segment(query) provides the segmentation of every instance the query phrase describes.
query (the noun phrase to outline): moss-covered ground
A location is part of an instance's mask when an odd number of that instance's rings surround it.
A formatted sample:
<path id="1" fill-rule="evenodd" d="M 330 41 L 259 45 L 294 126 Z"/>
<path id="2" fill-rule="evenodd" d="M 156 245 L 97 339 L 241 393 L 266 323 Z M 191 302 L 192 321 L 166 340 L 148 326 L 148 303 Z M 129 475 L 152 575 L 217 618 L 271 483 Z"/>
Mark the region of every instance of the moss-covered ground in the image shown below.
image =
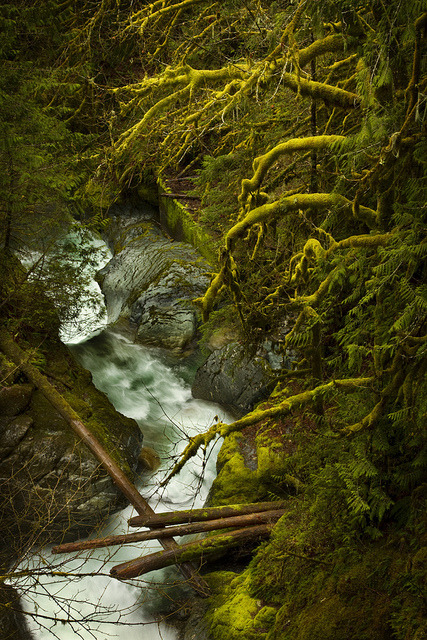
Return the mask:
<path id="1" fill-rule="evenodd" d="M 211 491 L 211 504 L 253 502 L 264 499 L 287 499 L 287 510 L 274 528 L 269 540 L 252 549 L 252 558 L 243 569 L 240 561 L 237 571 L 215 571 L 211 564 L 207 577 L 213 592 L 208 604 L 206 619 L 213 640 L 390 640 L 424 640 L 427 636 L 426 600 L 427 554 L 426 514 L 424 508 L 427 491 L 425 484 L 414 491 L 408 504 L 402 504 L 400 518 L 391 518 L 379 528 L 363 526 L 347 506 L 338 477 L 334 488 L 325 471 L 336 454 L 334 443 L 322 447 L 313 415 L 301 413 L 287 420 L 260 424 L 241 434 L 234 434 L 226 438 L 218 458 L 218 474 Z M 253 452 L 249 467 L 247 449 L 250 444 Z M 233 566 L 230 555 L 221 567 Z M 246 446 L 246 456 L 242 452 L 242 440 Z"/>

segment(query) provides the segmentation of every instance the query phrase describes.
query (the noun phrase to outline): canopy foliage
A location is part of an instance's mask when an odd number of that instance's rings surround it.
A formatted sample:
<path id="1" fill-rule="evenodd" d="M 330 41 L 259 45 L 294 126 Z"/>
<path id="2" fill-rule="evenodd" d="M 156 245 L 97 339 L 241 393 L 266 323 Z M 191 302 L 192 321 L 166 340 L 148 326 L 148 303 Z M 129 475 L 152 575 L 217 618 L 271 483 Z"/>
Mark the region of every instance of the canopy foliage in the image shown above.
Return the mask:
<path id="1" fill-rule="evenodd" d="M 304 398 L 324 418 L 330 437 L 385 439 L 384 451 L 397 446 L 411 458 L 413 483 L 420 482 L 425 470 L 422 421 L 425 416 L 426 316 L 425 254 L 426 146 L 425 131 L 426 83 L 425 54 L 427 17 L 421 2 L 309 2 L 256 3 L 251 9 L 244 2 L 227 3 L 226 8 L 207 2 L 160 2 L 146 5 L 126 17 L 120 32 L 144 42 L 143 70 L 110 90 L 118 102 L 111 128 L 113 138 L 105 168 L 123 185 L 132 186 L 143 180 L 148 169 L 165 176 L 192 176 L 201 202 L 201 219 L 222 236 L 218 269 L 206 294 L 199 300 L 205 319 L 228 299 L 238 312 L 245 341 L 256 344 L 269 336 L 280 349 L 293 348 L 299 354 L 294 373 L 304 372 L 305 386 L 300 395 L 289 395 L 286 384 L 277 387 L 272 408 L 258 410 L 229 426 L 219 424 L 191 442 L 176 470 L 207 441 L 265 418 L 287 413 Z M 324 410 L 340 398 L 342 382 L 356 392 L 345 410 L 332 415 Z M 400 488 L 390 485 L 381 518 L 399 496 Z M 360 508 L 370 519 L 370 496 Z"/>

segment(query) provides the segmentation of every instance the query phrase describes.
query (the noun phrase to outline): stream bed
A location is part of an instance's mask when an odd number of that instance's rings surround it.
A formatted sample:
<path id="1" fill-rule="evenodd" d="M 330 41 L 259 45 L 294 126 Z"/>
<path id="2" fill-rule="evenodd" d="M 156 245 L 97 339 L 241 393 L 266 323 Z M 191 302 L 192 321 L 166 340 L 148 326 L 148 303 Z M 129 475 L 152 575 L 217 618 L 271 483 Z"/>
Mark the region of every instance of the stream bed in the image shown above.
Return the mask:
<path id="1" fill-rule="evenodd" d="M 209 428 L 214 420 L 231 421 L 232 417 L 217 404 L 194 399 L 191 394 L 191 383 L 195 367 L 191 360 L 181 360 L 162 350 L 136 344 L 104 326 L 89 334 L 68 339 L 65 331 L 63 339 L 83 366 L 92 372 L 94 385 L 106 394 L 119 412 L 138 421 L 144 436 L 143 445 L 153 448 L 160 457 L 161 464 L 156 472 L 140 472 L 137 487 L 156 512 L 186 509 L 203 506 L 214 477 L 218 443 L 208 451 L 206 458 L 193 458 L 165 488 L 159 489 L 160 482 L 184 448 L 189 437 Z M 175 640 L 178 633 L 161 618 L 165 600 L 184 597 L 189 589 L 176 567 L 154 572 L 128 582 L 121 582 L 109 576 L 110 568 L 119 563 L 162 549 L 157 540 L 83 552 L 67 557 L 52 554 L 49 547 L 23 559 L 20 568 L 33 570 L 31 576 L 23 578 L 17 586 L 22 595 L 22 604 L 28 616 L 30 630 L 36 640 L 67 640 L 73 638 L 104 640 Z M 127 520 L 137 513 L 130 505 L 109 518 L 100 529 L 93 532 L 90 537 L 102 537 L 130 532 Z"/>

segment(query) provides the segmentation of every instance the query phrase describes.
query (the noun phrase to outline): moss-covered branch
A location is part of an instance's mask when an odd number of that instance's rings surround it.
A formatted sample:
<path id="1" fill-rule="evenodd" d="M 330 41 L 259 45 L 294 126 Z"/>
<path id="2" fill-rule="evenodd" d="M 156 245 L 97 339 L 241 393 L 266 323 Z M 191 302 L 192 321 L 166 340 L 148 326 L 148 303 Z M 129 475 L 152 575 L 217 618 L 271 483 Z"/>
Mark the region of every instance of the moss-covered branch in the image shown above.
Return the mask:
<path id="1" fill-rule="evenodd" d="M 330 104 L 346 109 L 353 109 L 359 107 L 361 103 L 361 99 L 359 95 L 341 88 L 334 85 L 330 85 L 324 82 L 319 82 L 306 79 L 290 73 L 285 73 L 282 77 L 282 81 L 285 86 L 291 89 L 296 93 L 306 96 L 316 100 L 322 100 Z"/>
<path id="2" fill-rule="evenodd" d="M 233 433 L 241 431 L 268 418 L 276 418 L 288 414 L 293 410 L 313 402 L 319 397 L 339 389 L 346 391 L 354 391 L 371 386 L 375 379 L 374 377 L 362 377 L 337 380 L 318 386 L 313 389 L 291 396 L 274 406 L 264 409 L 255 409 L 242 418 L 229 424 L 218 423 L 214 425 L 207 431 L 192 437 L 183 452 L 179 461 L 161 484 L 163 486 L 182 469 L 188 460 L 195 456 L 201 447 L 206 448 L 216 437 L 225 437 Z"/>
<path id="3" fill-rule="evenodd" d="M 334 34 L 318 39 L 305 48 L 299 50 L 298 55 L 298 62 L 301 69 L 309 64 L 318 57 L 327 53 L 337 52 L 345 50 L 346 43 L 342 35 Z"/>
<path id="4" fill-rule="evenodd" d="M 302 138 L 295 138 L 282 143 L 276 146 L 265 154 L 254 159 L 253 164 L 254 174 L 252 178 L 242 180 L 242 187 L 239 199 L 243 207 L 246 204 L 248 195 L 258 190 L 269 168 L 277 161 L 280 156 L 293 153 L 299 151 L 318 151 L 329 147 L 333 144 L 345 140 L 345 136 L 329 135 Z"/>
<path id="5" fill-rule="evenodd" d="M 292 196 L 286 196 L 272 203 L 268 203 L 256 208 L 251 211 L 240 221 L 233 226 L 227 233 L 225 237 L 225 243 L 227 250 L 231 249 L 236 239 L 243 236 L 247 229 L 257 223 L 272 221 L 279 216 L 293 211 L 297 211 L 301 209 L 330 209 L 333 207 L 339 207 L 351 215 L 353 214 L 353 202 L 342 195 L 337 193 L 314 193 L 310 194 L 296 194 Z M 377 215 L 376 211 L 368 207 L 360 206 L 358 213 L 359 217 L 371 228 L 376 228 Z"/>
<path id="6" fill-rule="evenodd" d="M 167 4 L 159 0 L 157 2 L 151 3 L 145 8 L 131 15 L 129 19 L 130 24 L 128 29 L 133 29 L 138 28 L 141 34 L 150 22 L 164 16 L 166 14 L 184 9 L 197 4 L 199 4 L 204 0 L 183 0 L 180 2 Z"/>

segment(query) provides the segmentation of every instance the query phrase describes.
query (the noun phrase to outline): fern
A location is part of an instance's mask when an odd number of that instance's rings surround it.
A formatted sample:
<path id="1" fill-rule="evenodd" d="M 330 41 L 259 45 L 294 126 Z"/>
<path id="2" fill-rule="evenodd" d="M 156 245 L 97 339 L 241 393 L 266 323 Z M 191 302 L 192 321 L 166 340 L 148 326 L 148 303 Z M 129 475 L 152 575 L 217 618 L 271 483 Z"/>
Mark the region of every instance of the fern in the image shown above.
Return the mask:
<path id="1" fill-rule="evenodd" d="M 348 369 L 351 371 L 359 371 L 363 361 L 365 357 L 369 356 L 373 351 L 362 345 L 350 344 L 345 347 L 348 354 Z"/>
<path id="2" fill-rule="evenodd" d="M 289 337 L 288 344 L 291 346 L 302 349 L 307 347 L 312 344 L 313 338 L 313 334 L 311 329 L 307 329 L 307 330 L 296 332 Z"/>

